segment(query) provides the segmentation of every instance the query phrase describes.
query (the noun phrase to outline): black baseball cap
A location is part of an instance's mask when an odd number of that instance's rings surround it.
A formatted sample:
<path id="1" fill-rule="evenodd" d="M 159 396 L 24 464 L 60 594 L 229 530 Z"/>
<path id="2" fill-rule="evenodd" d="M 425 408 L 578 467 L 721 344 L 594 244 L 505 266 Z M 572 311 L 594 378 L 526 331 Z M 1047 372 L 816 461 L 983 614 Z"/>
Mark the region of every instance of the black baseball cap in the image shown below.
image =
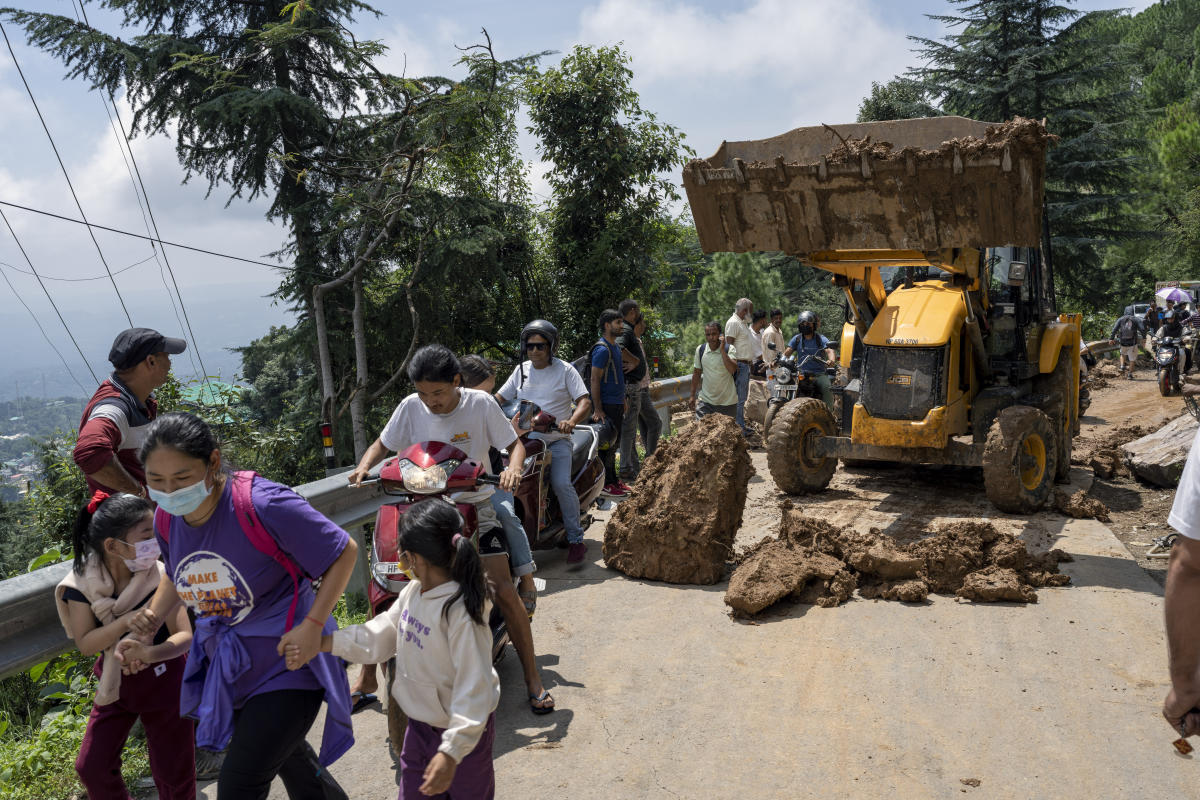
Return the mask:
<path id="1" fill-rule="evenodd" d="M 119 372 L 134 367 L 148 356 L 161 352 L 173 355 L 185 352 L 186 344 L 184 339 L 167 337 L 152 329 L 144 328 L 130 328 L 118 334 L 113 343 L 108 359 Z"/>

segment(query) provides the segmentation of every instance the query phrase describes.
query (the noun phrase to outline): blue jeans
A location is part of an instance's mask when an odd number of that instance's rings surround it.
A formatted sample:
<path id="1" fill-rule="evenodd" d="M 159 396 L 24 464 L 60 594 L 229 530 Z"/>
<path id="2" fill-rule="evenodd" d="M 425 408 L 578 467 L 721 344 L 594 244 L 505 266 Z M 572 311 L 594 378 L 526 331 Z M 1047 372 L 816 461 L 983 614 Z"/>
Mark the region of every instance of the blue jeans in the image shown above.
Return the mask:
<path id="1" fill-rule="evenodd" d="M 510 568 L 514 576 L 519 577 L 535 572 L 537 568 L 534 562 L 529 542 L 522 524 L 515 511 L 514 499 L 512 494 L 497 487 L 491 497 L 491 502 L 504 533 L 509 549 Z"/>
<path id="2" fill-rule="evenodd" d="M 583 543 L 583 532 L 580 521 L 580 502 L 573 483 L 571 471 L 572 463 L 572 447 L 570 438 L 564 438 L 545 443 L 551 456 L 550 473 L 551 485 L 558 501 L 568 542 L 572 544 Z"/>
<path id="3" fill-rule="evenodd" d="M 735 420 L 739 427 L 745 430 L 744 408 L 748 395 L 750 376 L 750 364 L 743 361 L 737 361 L 737 371 L 735 375 L 735 384 L 737 395 L 737 408 Z"/>

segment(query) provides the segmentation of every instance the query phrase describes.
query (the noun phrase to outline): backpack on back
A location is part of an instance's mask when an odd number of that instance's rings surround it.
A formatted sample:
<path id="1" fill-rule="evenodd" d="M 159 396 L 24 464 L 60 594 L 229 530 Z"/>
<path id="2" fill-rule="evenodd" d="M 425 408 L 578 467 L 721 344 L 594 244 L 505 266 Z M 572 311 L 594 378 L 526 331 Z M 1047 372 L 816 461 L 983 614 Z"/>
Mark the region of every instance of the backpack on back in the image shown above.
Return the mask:
<path id="1" fill-rule="evenodd" d="M 1125 316 L 1121 322 L 1118 331 L 1118 341 L 1123 346 L 1131 346 L 1137 344 L 1137 326 L 1135 320 L 1129 316 Z"/>
<path id="2" fill-rule="evenodd" d="M 300 578 L 303 573 L 299 566 L 285 554 L 273 537 L 261 523 L 254 508 L 251 492 L 253 481 L 258 473 L 251 471 L 236 471 L 232 477 L 233 483 L 232 492 L 235 515 L 245 534 L 255 548 L 275 561 L 287 572 L 293 582 L 293 597 L 288 611 L 285 632 L 293 629 L 300 590 Z M 159 507 L 155 511 L 154 526 L 165 541 L 170 542 L 170 515 Z"/>
<path id="3" fill-rule="evenodd" d="M 591 388 L 591 381 L 592 359 L 597 347 L 602 347 L 608 348 L 607 342 L 601 338 L 594 343 L 585 356 L 581 356 L 570 364 L 580 375 L 590 394 Z M 613 362 L 612 354 L 610 350 L 608 366 L 605 369 L 606 376 L 611 367 L 615 366 Z"/>

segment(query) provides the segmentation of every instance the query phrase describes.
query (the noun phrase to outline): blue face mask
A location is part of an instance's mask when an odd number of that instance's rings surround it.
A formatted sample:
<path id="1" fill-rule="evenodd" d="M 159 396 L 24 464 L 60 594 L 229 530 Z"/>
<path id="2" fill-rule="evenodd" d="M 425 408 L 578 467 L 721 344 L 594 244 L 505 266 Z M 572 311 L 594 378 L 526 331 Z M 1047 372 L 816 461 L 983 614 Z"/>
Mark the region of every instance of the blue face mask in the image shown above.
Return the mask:
<path id="1" fill-rule="evenodd" d="M 156 490 L 148 487 L 148 492 L 151 500 L 157 503 L 158 507 L 173 516 L 184 516 L 193 512 L 205 501 L 211 492 L 206 483 L 207 475 L 198 482 L 169 493 Z"/>

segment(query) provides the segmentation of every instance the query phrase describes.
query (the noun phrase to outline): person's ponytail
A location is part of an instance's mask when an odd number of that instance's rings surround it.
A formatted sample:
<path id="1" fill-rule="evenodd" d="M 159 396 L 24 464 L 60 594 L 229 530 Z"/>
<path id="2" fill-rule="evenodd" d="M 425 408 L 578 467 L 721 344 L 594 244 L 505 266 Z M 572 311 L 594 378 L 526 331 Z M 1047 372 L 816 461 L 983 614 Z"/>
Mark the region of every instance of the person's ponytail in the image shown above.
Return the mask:
<path id="1" fill-rule="evenodd" d="M 457 599 L 461 598 L 470 618 L 479 625 L 484 624 L 483 612 L 486 589 L 481 559 L 473 543 L 469 538 L 460 535 L 455 538 L 455 550 L 451 567 L 452 578 L 459 584 L 459 589 L 443 609 L 444 615 L 448 610 L 450 605 Z"/>
<path id="2" fill-rule="evenodd" d="M 470 618 L 477 624 L 484 624 L 483 612 L 485 593 L 485 585 L 482 565 L 479 555 L 470 539 L 461 535 L 465 522 L 453 504 L 431 499 L 415 503 L 402 517 L 398 537 L 400 549 L 419 555 L 438 568 L 447 570 L 459 585 L 458 591 L 448 600 L 443 609 L 444 616 L 453 603 L 461 598 Z"/>
<path id="3" fill-rule="evenodd" d="M 85 506 L 80 508 L 72 528 L 71 541 L 73 552 L 73 569 L 78 574 L 82 574 L 88 557 L 91 551 L 90 546 L 89 529 L 93 513 Z"/>

